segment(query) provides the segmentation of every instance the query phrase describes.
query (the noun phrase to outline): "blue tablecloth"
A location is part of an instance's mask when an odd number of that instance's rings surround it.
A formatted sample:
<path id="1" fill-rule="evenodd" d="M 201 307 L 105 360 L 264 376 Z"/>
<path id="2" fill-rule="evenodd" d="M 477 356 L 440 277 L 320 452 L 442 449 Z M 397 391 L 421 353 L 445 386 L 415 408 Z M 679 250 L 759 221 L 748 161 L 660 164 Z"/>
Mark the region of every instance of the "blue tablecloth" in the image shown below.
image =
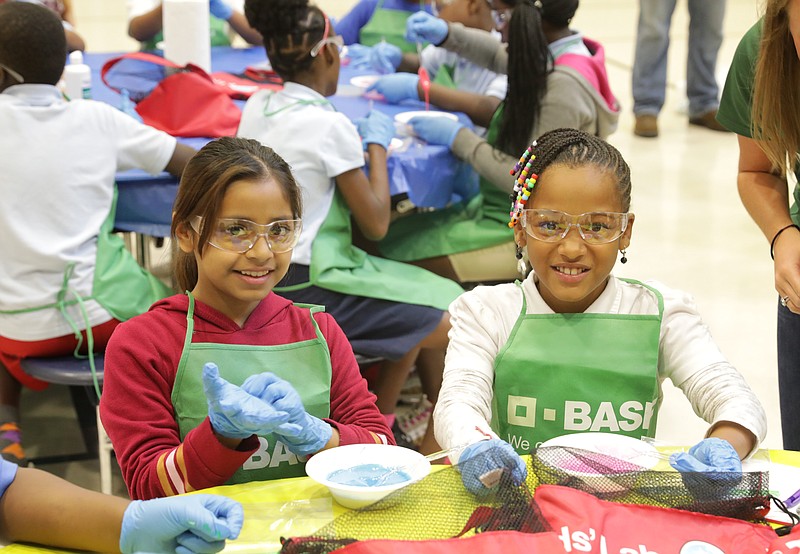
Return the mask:
<path id="1" fill-rule="evenodd" d="M 407 197 L 416 206 L 430 208 L 443 208 L 453 201 L 474 194 L 477 190 L 477 178 L 471 167 L 453 156 L 447 147 L 428 145 L 414 138 L 403 138 L 403 145 L 390 153 L 387 162 L 391 194 L 395 197 Z M 161 237 L 169 235 L 172 206 L 177 188 L 177 179 L 166 173 L 154 177 L 138 169 L 117 174 L 119 193 L 115 225 L 117 229 Z M 380 101 L 371 102 L 358 94 L 349 83 L 352 78 L 366 73 L 344 65 L 340 73 L 340 93 L 330 98 L 332 104 L 351 119 L 365 116 L 372 107 L 392 116 L 405 111 L 425 109 L 421 101 L 407 101 L 399 105 L 390 105 Z M 223 71 L 235 74 L 242 73 L 246 67 L 264 62 L 266 58 L 263 48 L 258 47 L 243 49 L 220 47 L 212 49 L 212 72 Z M 86 53 L 85 61 L 93 70 L 93 98 L 117 106 L 121 105 L 121 97 L 103 84 L 100 74 L 103 63 L 119 54 Z M 199 148 L 211 139 L 188 139 L 180 138 L 181 142 Z M 457 114 L 461 122 L 471 127 L 473 123 L 463 114 Z"/>

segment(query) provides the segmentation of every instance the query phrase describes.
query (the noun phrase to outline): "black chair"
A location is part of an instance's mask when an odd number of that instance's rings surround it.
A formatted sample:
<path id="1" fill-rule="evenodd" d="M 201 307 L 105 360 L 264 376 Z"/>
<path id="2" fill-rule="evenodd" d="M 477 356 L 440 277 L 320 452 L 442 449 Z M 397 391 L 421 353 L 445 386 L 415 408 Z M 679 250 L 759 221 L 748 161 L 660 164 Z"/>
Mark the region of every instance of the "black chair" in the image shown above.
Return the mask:
<path id="1" fill-rule="evenodd" d="M 102 427 L 99 416 L 99 402 L 89 360 L 76 358 L 70 355 L 62 357 L 26 358 L 21 361 L 22 367 L 28 375 L 49 383 L 68 386 L 81 430 L 86 452 L 35 458 L 29 461 L 34 465 L 40 465 L 99 458 L 101 479 L 101 492 L 111 495 L 111 460 L 113 449 L 110 440 Z M 102 385 L 104 364 L 102 353 L 95 356 L 95 367 L 98 387 Z"/>

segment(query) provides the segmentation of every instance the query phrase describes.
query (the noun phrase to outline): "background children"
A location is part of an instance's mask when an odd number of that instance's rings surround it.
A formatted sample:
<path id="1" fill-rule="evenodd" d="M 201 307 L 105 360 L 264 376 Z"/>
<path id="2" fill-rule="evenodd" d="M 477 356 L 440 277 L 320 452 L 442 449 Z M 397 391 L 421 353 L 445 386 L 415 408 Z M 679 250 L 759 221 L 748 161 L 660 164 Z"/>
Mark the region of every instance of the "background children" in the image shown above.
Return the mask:
<path id="1" fill-rule="evenodd" d="M 81 50 L 85 50 L 85 44 L 83 39 L 75 30 L 75 22 L 73 13 L 71 0 L 16 0 L 42 5 L 52 10 L 61 19 L 64 30 L 68 51 Z M 1 3 L 9 0 L 0 0 Z"/>
<path id="2" fill-rule="evenodd" d="M 427 40 L 499 73 L 508 73 L 508 91 L 500 108 L 493 112 L 470 109 L 469 94 L 449 90 L 462 97 L 461 103 L 442 105 L 450 109 L 466 109 L 476 125 L 489 127 L 485 139 L 456 122 L 443 118 L 421 118 L 410 121 L 415 133 L 429 143 L 448 146 L 457 157 L 470 163 L 480 175 L 480 192 L 476 197 L 445 210 L 411 215 L 394 222 L 387 236 L 379 245 L 382 254 L 392 259 L 413 262 L 444 276 L 471 282 L 510 280 L 517 275 L 511 230 L 505 226 L 510 190 L 507 171 L 521 151 L 536 137 L 549 130 L 560 127 L 577 128 L 605 138 L 615 129 L 619 115 L 618 105 L 608 85 L 602 46 L 568 27 L 578 5 L 577 0 L 544 0 L 535 3 L 528 0 L 507 4 L 496 1 L 492 3 L 498 14 L 499 30 L 508 41 L 508 48 L 486 33 L 419 13 L 409 18 L 407 32 L 410 40 Z M 422 98 L 417 76 L 407 75 L 403 86 L 379 83 L 374 87 L 393 103 L 405 98 Z M 434 84 L 431 91 L 432 99 L 438 90 Z"/>
<path id="3" fill-rule="evenodd" d="M 339 444 L 386 442 L 389 432 L 362 377 L 347 340 L 331 316 L 316 309 L 301 308 L 271 292 L 286 273 L 301 227 L 300 192 L 288 165 L 274 151 L 253 140 L 223 138 L 207 144 L 187 165 L 175 202 L 172 230 L 180 249 L 174 260 L 178 285 L 191 294 L 173 296 L 155 304 L 150 311 L 122 325 L 114 334 L 106 352 L 104 389 L 100 406 L 103 423 L 111 439 L 132 498 L 153 498 L 222 484 L 304 475 L 302 457 Z"/>
<path id="4" fill-rule="evenodd" d="M 387 149 L 395 130 L 391 118 L 374 111 L 359 123 L 359 130 L 342 114 L 336 112 L 325 97 L 336 93 L 341 39 L 334 34 L 327 17 L 316 7 L 292 0 L 247 0 L 245 9 L 249 22 L 264 35 L 267 55 L 286 85 L 281 92 L 261 91 L 251 97 L 244 108 L 238 135 L 254 138 L 274 148 L 291 165 L 302 190 L 306 216 L 303 235 L 292 255 L 292 266 L 278 291 L 294 301 L 324 305 L 344 331 L 356 352 L 388 359 L 375 390 L 381 413 L 392 415 L 403 385 L 415 359 L 425 393 L 433 403 L 438 393 L 449 324 L 446 306 L 462 291 L 459 285 L 412 266 L 369 256 L 352 245 L 351 216 L 363 236 L 377 240 L 385 234 L 390 221 L 390 198 L 386 164 Z M 365 176 L 362 139 L 369 156 L 369 177 Z M 431 434 L 422 449 L 437 449 Z"/>
<path id="5" fill-rule="evenodd" d="M 178 176 L 193 150 L 178 144 L 173 137 L 146 126 L 104 103 L 80 100 L 66 103 L 55 85 L 63 71 L 66 55 L 65 39 L 59 18 L 50 10 L 31 3 L 12 2 L 0 5 L 0 142 L 0 168 L 6 200 L 0 207 L 0 366 L 0 453 L 8 459 L 20 461 L 25 457 L 20 443 L 18 410 L 21 384 L 40 391 L 47 384 L 25 375 L 18 361 L 26 356 L 53 356 L 71 354 L 77 346 L 94 341 L 94 350 L 100 351 L 117 323 L 147 310 L 151 303 L 170 291 L 136 263 L 119 237 L 111 234 L 115 205 L 115 172 L 138 167 L 155 174 L 165 169 Z"/>
<path id="6" fill-rule="evenodd" d="M 406 21 L 409 15 L 421 10 L 430 13 L 432 8 L 425 1 L 405 0 L 359 0 L 352 9 L 335 24 L 336 33 L 342 36 L 345 44 L 359 43 L 367 46 L 371 46 L 383 42 L 387 42 L 398 47 L 404 52 L 416 52 L 416 44 L 405 39 L 404 32 Z"/>
<path id="7" fill-rule="evenodd" d="M 531 194 L 527 202 L 520 191 L 511 210 L 517 248 L 527 250 L 533 269 L 523 283 L 479 287 L 459 297 L 451 306 L 453 326 L 440 399 L 434 412 L 437 436 L 443 448 L 476 441 L 461 454 L 462 463 L 501 443 L 502 456 L 494 456 L 491 463 L 519 474 L 521 460 L 511 453 L 511 442 L 520 454 L 551 438 L 577 431 L 615 432 L 635 437 L 655 436 L 662 381 L 668 378 L 687 395 L 696 413 L 711 424 L 706 436 L 725 440 L 705 443 L 675 462 L 680 470 L 735 469 L 730 463 L 751 453 L 767 433 L 763 408 L 740 374 L 722 356 L 697 311 L 691 296 L 656 282 L 640 283 L 611 276 L 618 250 L 625 262 L 635 216 L 630 212 L 630 169 L 617 150 L 600 139 L 578 130 L 558 129 L 539 137 L 514 169 Z M 497 439 L 483 442 L 488 434 Z"/>
<path id="8" fill-rule="evenodd" d="M 0 459 L 0 535 L 7 541 L 29 542 L 65 548 L 103 552 L 164 552 L 209 553 L 222 551 L 226 539 L 235 539 L 241 530 L 243 519 L 243 509 L 239 503 L 221 496 L 201 495 L 131 502 L 117 497 L 83 489 L 55 476 L 37 469 L 19 468 L 15 465 Z"/>
<path id="9" fill-rule="evenodd" d="M 243 6 L 244 0 L 209 0 L 209 7 L 211 16 L 210 25 L 210 38 L 212 46 L 230 46 L 230 37 L 228 31 L 228 26 L 250 44 L 258 45 L 262 43 L 261 36 L 249 26 L 243 14 Z M 157 43 L 163 40 L 162 29 L 163 25 L 162 0 L 127 0 L 129 24 L 128 33 L 131 37 L 142 42 L 142 50 L 151 50 L 157 48 Z"/>

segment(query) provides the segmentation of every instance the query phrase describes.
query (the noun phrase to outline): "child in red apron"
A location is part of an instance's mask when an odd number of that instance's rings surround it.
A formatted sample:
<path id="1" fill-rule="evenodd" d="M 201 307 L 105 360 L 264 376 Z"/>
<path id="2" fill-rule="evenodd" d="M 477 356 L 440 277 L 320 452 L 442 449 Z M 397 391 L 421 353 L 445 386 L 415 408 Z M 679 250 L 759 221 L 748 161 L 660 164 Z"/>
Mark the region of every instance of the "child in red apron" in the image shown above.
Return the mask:
<path id="1" fill-rule="evenodd" d="M 618 279 L 611 274 L 619 251 L 625 263 L 635 216 L 629 212 L 631 187 L 630 169 L 617 150 L 601 139 L 574 129 L 557 129 L 542 136 L 531 145 L 515 167 L 515 198 L 510 216 L 520 263 L 527 252 L 533 270 L 522 283 L 480 287 L 463 295 L 451 305 L 453 326 L 440 398 L 434 414 L 437 438 L 444 447 L 473 443 L 460 454 L 459 464 L 493 450 L 477 472 L 506 469 L 517 479 L 524 477 L 525 467 L 518 454 L 526 454 L 548 439 L 575 432 L 592 431 L 618 433 L 638 438 L 655 436 L 662 381 L 668 378 L 687 395 L 696 413 L 711 423 L 704 441 L 671 461 L 681 471 L 741 471 L 740 459 L 752 453 L 766 434 L 765 411 L 740 374 L 723 358 L 689 295 L 657 283 Z M 481 490 L 482 482 L 464 472 L 465 482 L 474 490 Z"/>
<path id="2" fill-rule="evenodd" d="M 336 323 L 320 306 L 296 305 L 272 292 L 288 270 L 293 250 L 302 230 L 300 191 L 287 163 L 272 150 L 253 140 L 228 137 L 209 143 L 189 162 L 180 184 L 173 213 L 172 231 L 179 248 L 174 260 L 177 284 L 185 292 L 156 303 L 148 312 L 116 328 L 106 352 L 104 389 L 100 407 L 103 424 L 111 439 L 131 496 L 138 499 L 166 496 L 218 485 L 304 475 L 305 457 L 340 444 L 394 442 L 362 377 L 348 341 Z"/>

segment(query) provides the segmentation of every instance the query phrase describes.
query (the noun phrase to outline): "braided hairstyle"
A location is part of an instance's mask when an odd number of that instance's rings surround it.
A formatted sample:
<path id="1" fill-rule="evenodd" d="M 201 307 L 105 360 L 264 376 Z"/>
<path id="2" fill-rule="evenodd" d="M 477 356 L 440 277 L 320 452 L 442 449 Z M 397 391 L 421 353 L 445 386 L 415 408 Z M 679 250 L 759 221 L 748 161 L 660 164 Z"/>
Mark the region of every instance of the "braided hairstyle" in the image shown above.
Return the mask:
<path id="1" fill-rule="evenodd" d="M 542 25 L 546 25 L 555 30 L 567 28 L 578 6 L 578 0 L 504 0 L 505 4 L 514 7 L 509 23 L 508 42 L 508 85 L 499 133 L 497 147 L 508 155 L 514 155 L 524 149 L 540 116 L 542 100 L 547 90 L 547 77 L 553 70 L 553 60 Z"/>
<path id="2" fill-rule="evenodd" d="M 515 179 L 514 191 L 510 197 L 511 202 L 510 227 L 515 226 L 530 196 L 535 194 L 535 184 L 538 178 L 545 170 L 554 165 L 563 165 L 573 168 L 590 165 L 611 175 L 617 181 L 617 189 L 624 212 L 629 212 L 631 200 L 631 183 L 630 168 L 617 149 L 604 140 L 580 130 L 568 128 L 560 128 L 545 133 L 527 148 L 511 172 Z"/>
<path id="3" fill-rule="evenodd" d="M 318 7 L 309 5 L 308 0 L 246 0 L 244 9 L 248 23 L 262 35 L 267 55 L 274 70 L 285 80 L 290 80 L 296 75 L 309 69 L 314 60 L 310 53 L 315 44 L 323 38 L 326 22 L 326 16 Z"/>
<path id="4" fill-rule="evenodd" d="M 302 214 L 301 193 L 288 164 L 272 149 L 255 140 L 237 137 L 223 137 L 208 143 L 192 157 L 183 172 L 174 204 L 171 231 L 173 238 L 177 235 L 180 226 L 190 227 L 191 220 L 200 215 L 204 221 L 215 221 L 228 187 L 237 181 L 273 179 L 283 190 L 284 195 L 292 210 L 292 216 L 299 219 Z M 198 277 L 198 268 L 194 255 L 178 250 L 173 257 L 173 269 L 178 290 L 194 290 Z M 213 225 L 204 225 L 198 237 L 197 253 L 202 256 L 208 244 Z"/>

